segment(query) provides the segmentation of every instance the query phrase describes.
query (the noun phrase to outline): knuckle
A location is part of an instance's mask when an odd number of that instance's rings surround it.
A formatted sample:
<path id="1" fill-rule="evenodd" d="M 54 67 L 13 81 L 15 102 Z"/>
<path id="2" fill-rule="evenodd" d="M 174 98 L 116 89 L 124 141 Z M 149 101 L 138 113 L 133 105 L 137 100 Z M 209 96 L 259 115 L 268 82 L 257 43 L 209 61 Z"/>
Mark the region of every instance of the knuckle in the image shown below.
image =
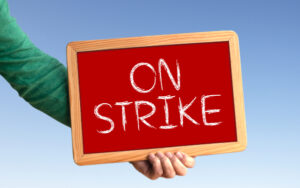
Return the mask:
<path id="1" fill-rule="evenodd" d="M 158 179 L 159 176 L 153 176 L 149 177 L 150 180 L 154 180 Z"/>
<path id="2" fill-rule="evenodd" d="M 162 176 L 163 174 L 163 173 L 162 169 L 159 169 L 155 171 L 154 175 L 158 177 Z"/>
<path id="3" fill-rule="evenodd" d="M 176 172 L 168 172 L 170 173 L 166 173 L 166 178 L 174 178 L 176 174 L 174 173 Z"/>
<path id="4" fill-rule="evenodd" d="M 174 170 L 168 169 L 165 171 L 165 177 L 168 178 L 173 178 L 176 174 Z"/>

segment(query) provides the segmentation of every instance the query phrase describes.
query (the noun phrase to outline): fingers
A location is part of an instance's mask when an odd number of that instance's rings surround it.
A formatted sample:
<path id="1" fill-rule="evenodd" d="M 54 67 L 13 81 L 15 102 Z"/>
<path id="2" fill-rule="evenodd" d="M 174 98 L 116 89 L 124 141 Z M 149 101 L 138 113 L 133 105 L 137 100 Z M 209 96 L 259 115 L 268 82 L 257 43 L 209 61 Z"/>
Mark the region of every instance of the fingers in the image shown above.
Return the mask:
<path id="1" fill-rule="evenodd" d="M 184 167 L 184 164 L 179 160 L 177 156 L 169 152 L 167 152 L 166 155 L 170 160 L 177 175 L 182 176 L 183 176 L 187 173 L 187 169 L 185 165 Z"/>
<path id="2" fill-rule="evenodd" d="M 154 180 L 162 176 L 163 175 L 163 171 L 162 167 L 161 162 L 158 157 L 156 157 L 152 152 L 148 157 L 148 159 L 150 163 L 152 166 L 152 172 L 150 173 L 148 177 L 152 180 Z"/>
<path id="3" fill-rule="evenodd" d="M 156 156 L 160 159 L 161 165 L 163 172 L 162 177 L 169 178 L 173 178 L 176 174 L 176 173 L 171 162 L 169 158 L 162 153 L 161 152 L 157 152 Z"/>
<path id="4" fill-rule="evenodd" d="M 164 154 L 160 152 L 158 152 L 154 155 L 153 153 L 148 155 L 148 160 L 144 161 L 139 161 L 131 162 L 136 169 L 151 180 L 154 180 L 160 177 L 171 178 L 175 177 L 176 175 L 183 176 L 187 173 L 187 168 L 191 168 L 193 167 L 195 163 L 194 158 L 189 156 L 185 153 L 179 152 L 174 153 L 168 152 Z"/>
<path id="5" fill-rule="evenodd" d="M 191 157 L 184 153 L 180 152 L 176 152 L 175 154 L 185 167 L 190 168 L 191 168 L 195 165 L 195 161 L 193 157 Z"/>

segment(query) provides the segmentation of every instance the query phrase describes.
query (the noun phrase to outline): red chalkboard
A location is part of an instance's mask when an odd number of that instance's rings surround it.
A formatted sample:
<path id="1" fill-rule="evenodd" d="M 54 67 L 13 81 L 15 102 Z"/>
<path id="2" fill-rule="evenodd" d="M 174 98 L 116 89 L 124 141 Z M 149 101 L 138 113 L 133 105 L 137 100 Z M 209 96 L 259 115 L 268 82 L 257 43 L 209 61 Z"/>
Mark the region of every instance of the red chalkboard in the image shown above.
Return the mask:
<path id="1" fill-rule="evenodd" d="M 147 154 L 155 150 L 170 151 L 176 151 L 181 150 L 193 155 L 230 152 L 244 149 L 246 145 L 246 139 L 241 75 L 239 59 L 237 38 L 234 32 L 219 32 L 184 34 L 146 37 L 75 42 L 70 43 L 68 47 L 68 60 L 73 141 L 74 157 L 77 164 L 89 164 L 125 161 L 144 159 Z"/>

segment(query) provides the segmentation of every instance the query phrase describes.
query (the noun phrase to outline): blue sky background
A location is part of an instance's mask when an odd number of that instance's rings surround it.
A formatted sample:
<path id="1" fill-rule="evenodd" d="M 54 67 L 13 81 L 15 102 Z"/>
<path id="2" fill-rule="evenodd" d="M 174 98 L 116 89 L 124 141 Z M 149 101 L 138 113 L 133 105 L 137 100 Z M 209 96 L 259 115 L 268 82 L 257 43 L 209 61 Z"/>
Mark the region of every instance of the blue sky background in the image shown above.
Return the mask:
<path id="1" fill-rule="evenodd" d="M 59 59 L 62 63 L 66 65 L 66 44 L 71 41 L 165 34 L 223 30 L 234 30 L 239 34 L 245 101 L 245 105 L 248 136 L 248 147 L 246 151 L 238 153 L 196 157 L 196 166 L 184 177 L 177 177 L 171 180 L 167 179 L 160 179 L 156 181 L 150 181 L 137 172 L 127 163 L 109 164 L 79 167 L 73 163 L 71 133 L 70 129 L 33 108 L 21 98 L 17 94 L 1 76 L 0 79 L 0 187 L 6 188 L 61 187 L 77 188 L 82 187 L 173 187 L 240 188 L 281 187 L 300 188 L 300 109 L 300 35 L 300 1 L 193 1 L 187 0 L 183 1 L 167 0 L 136 1 L 56 0 L 43 1 L 33 0 L 20 1 L 8 0 L 13 15 L 19 24 L 37 46 L 49 54 Z"/>

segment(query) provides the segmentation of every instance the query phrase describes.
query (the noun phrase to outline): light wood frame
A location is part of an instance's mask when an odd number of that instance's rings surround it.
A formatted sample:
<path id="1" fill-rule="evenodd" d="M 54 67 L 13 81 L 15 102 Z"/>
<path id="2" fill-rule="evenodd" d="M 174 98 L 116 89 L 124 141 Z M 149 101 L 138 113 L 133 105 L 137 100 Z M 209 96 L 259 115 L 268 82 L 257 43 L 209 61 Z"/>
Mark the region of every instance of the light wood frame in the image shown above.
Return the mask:
<path id="1" fill-rule="evenodd" d="M 236 33 L 232 31 L 215 31 L 213 32 L 207 32 L 165 35 L 139 37 L 112 39 L 71 42 L 67 45 L 67 56 L 68 70 L 69 86 L 70 106 L 72 130 L 73 154 L 75 163 L 79 165 L 84 165 L 119 162 L 142 160 L 145 160 L 149 153 L 159 151 L 164 152 L 168 151 L 172 152 L 181 151 L 193 156 L 235 152 L 241 151 L 245 149 L 247 144 L 246 131 L 246 124 L 245 117 L 241 70 L 238 37 Z M 230 142 L 182 146 L 159 148 L 136 150 L 111 152 L 87 154 L 83 154 L 83 143 L 81 119 L 81 112 L 79 86 L 77 63 L 77 52 L 95 51 L 99 50 L 118 49 L 141 47 L 158 46 L 180 44 L 205 43 L 210 42 L 220 42 L 223 41 L 229 41 L 230 52 L 231 70 L 233 87 L 234 103 L 237 138 L 237 142 Z"/>

